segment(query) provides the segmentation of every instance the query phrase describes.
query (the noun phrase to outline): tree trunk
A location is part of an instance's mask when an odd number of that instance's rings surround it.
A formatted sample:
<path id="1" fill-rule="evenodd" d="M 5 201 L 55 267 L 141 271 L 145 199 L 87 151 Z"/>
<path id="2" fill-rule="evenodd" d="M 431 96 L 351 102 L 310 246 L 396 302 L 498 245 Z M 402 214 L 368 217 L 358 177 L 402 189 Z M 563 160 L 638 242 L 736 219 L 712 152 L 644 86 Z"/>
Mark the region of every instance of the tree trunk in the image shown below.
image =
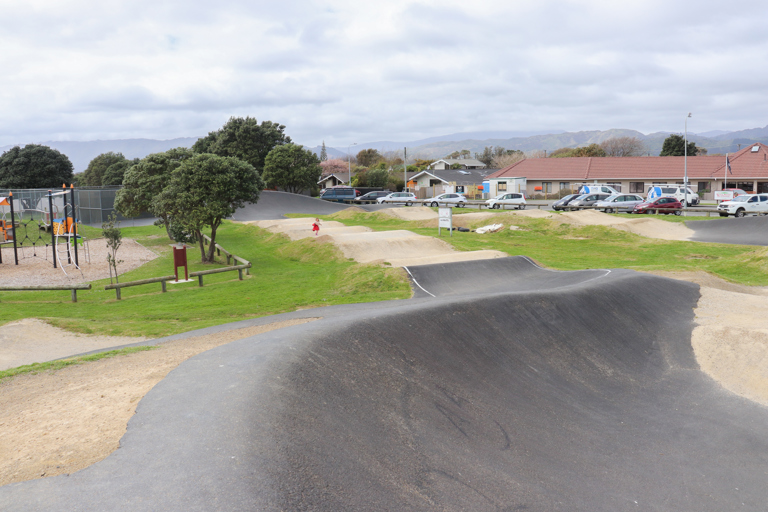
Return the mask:
<path id="1" fill-rule="evenodd" d="M 208 251 L 207 261 L 212 262 L 214 261 L 215 243 L 216 233 L 218 224 L 213 224 L 211 227 L 211 239 Z"/>
<path id="2" fill-rule="evenodd" d="M 202 263 L 207 263 L 204 241 L 201 230 L 194 230 L 196 235 L 201 252 L 201 259 Z"/>

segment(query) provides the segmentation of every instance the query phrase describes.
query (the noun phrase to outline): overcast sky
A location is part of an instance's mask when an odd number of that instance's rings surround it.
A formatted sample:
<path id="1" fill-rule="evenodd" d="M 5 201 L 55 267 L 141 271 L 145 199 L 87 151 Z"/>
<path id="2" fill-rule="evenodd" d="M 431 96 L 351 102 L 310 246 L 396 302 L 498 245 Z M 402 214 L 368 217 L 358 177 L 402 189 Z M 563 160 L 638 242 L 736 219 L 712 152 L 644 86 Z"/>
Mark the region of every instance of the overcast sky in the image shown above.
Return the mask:
<path id="1" fill-rule="evenodd" d="M 249 1 L 217 0 L 153 1 L 0 0 L 0 145 L 43 141 L 130 138 L 165 139 L 203 135 L 222 126 L 230 116 L 250 116 L 287 125 L 286 131 L 297 143 L 343 147 L 350 143 L 384 140 L 404 141 L 450 133 L 487 130 L 601 130 L 613 128 L 683 132 L 686 112 L 690 111 L 689 132 L 746 129 L 768 125 L 768 30 L 766 1 L 585 0 L 471 1 Z"/>

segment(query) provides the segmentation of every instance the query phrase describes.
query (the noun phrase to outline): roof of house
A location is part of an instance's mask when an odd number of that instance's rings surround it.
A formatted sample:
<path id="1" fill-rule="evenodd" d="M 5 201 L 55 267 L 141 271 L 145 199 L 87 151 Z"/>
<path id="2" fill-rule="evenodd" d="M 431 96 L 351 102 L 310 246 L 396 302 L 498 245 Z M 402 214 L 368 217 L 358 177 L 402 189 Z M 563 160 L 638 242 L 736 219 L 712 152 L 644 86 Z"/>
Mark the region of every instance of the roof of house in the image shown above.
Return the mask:
<path id="1" fill-rule="evenodd" d="M 330 174 L 322 177 L 321 178 L 317 183 L 320 184 L 332 178 L 334 178 L 338 180 L 339 181 L 345 182 L 346 181 L 344 178 L 340 177 L 335 174 Z"/>
<path id="2" fill-rule="evenodd" d="M 604 180 L 612 179 L 665 180 L 684 177 L 686 164 L 689 179 L 716 179 L 724 177 L 726 159 L 725 155 L 707 155 L 691 157 L 592 157 L 544 158 L 525 159 L 489 175 L 489 179 L 524 176 L 529 180 L 552 180 L 571 181 Z M 759 143 L 755 143 L 729 156 L 732 172 L 727 179 L 748 179 L 761 178 L 768 179 L 768 147 Z"/>
<path id="3" fill-rule="evenodd" d="M 481 183 L 486 179 L 488 175 L 496 171 L 496 169 L 453 169 L 437 170 L 432 169 L 420 172 L 411 179 L 415 179 L 421 174 L 426 173 L 436 178 L 449 183 L 464 184 L 477 184 Z"/>
<path id="4" fill-rule="evenodd" d="M 442 158 L 444 159 L 439 159 L 431 163 L 430 167 L 434 166 L 437 162 L 444 162 L 448 165 L 459 164 L 467 166 L 478 167 L 485 168 L 486 164 L 476 159 L 470 159 L 472 158 L 464 159 L 456 159 Z"/>

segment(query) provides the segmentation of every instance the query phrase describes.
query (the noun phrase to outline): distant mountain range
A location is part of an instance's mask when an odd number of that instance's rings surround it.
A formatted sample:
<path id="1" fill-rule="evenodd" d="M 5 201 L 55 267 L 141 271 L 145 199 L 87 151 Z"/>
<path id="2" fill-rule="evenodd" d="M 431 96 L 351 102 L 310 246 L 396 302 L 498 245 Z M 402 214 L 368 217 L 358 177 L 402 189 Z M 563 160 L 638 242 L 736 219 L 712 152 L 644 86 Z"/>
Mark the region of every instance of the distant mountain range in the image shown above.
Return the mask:
<path id="1" fill-rule="evenodd" d="M 540 150 L 551 151 L 565 147 L 577 147 L 602 142 L 610 138 L 626 136 L 638 138 L 646 143 L 646 154 L 650 156 L 658 155 L 669 132 L 657 132 L 646 135 L 634 130 L 624 129 L 613 129 L 602 131 L 565 132 L 561 131 L 546 132 L 493 131 L 458 133 L 405 142 L 382 141 L 356 144 L 349 149 L 353 156 L 363 149 L 376 149 L 383 153 L 393 151 L 402 153 L 403 148 L 407 147 L 409 161 L 416 158 L 429 159 L 438 159 L 465 148 L 472 153 L 481 153 L 486 146 L 496 146 L 528 152 Z M 178 147 L 191 147 L 199 137 L 189 137 L 166 140 L 138 139 L 84 141 L 80 142 L 56 141 L 39 143 L 56 149 L 70 157 L 76 172 L 82 172 L 96 155 L 110 151 L 119 152 L 130 159 Z M 768 143 L 768 126 L 731 132 L 716 130 L 699 134 L 689 133 L 688 138 L 700 147 L 706 148 L 709 154 L 733 153 L 747 145 L 756 142 Z M 346 159 L 347 147 L 338 148 L 326 147 L 328 157 Z M 319 155 L 322 147 L 309 148 Z M 14 146 L 0 147 L 0 154 Z"/>

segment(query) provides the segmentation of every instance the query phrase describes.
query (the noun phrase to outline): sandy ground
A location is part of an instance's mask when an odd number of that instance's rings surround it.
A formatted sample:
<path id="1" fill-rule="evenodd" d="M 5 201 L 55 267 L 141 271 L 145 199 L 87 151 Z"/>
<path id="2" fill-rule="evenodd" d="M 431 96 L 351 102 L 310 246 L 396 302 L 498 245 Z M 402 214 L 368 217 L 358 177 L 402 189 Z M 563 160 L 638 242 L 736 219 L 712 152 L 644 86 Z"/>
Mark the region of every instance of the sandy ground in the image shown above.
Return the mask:
<path id="1" fill-rule="evenodd" d="M 680 223 L 674 223 L 656 219 L 651 216 L 641 216 L 631 219 L 604 213 L 593 210 L 581 210 L 572 212 L 566 212 L 558 215 L 561 219 L 572 224 L 587 225 L 600 225 L 623 230 L 646 237 L 668 240 L 689 240 L 695 232 Z"/>
<path id="2" fill-rule="evenodd" d="M 361 226 L 348 226 L 336 221 L 322 221 L 318 242 L 333 243 L 341 250 L 344 256 L 361 263 L 382 263 L 397 267 L 504 257 L 508 255 L 500 251 L 489 250 L 461 252 L 456 250 L 448 243 L 433 237 L 420 235 L 406 230 L 400 230 L 376 232 Z M 314 236 L 311 230 L 311 219 L 285 219 L 248 222 L 273 232 L 286 234 L 293 240 Z M 436 215 L 430 208 L 416 208 L 390 209 L 382 211 L 398 210 L 409 211 L 416 210 L 417 217 L 427 211 Z M 488 214 L 469 214 L 461 216 L 478 215 L 484 216 Z"/>
<path id="3" fill-rule="evenodd" d="M 0 485 L 43 477 L 75 472 L 101 460 L 115 450 L 140 399 L 156 384 L 183 361 L 199 353 L 229 342 L 314 319 L 300 319 L 291 321 L 238 329 L 221 333 L 167 342 L 153 350 L 98 361 L 34 375 L 28 374 L 0 381 L 0 479 Z M 66 335 L 61 331 L 57 337 Z"/>
<path id="4" fill-rule="evenodd" d="M 422 206 L 413 206 L 415 207 L 399 208 L 389 208 L 380 210 L 378 213 L 410 221 L 417 221 L 434 219 L 438 218 L 438 213 L 430 208 Z"/>
<path id="5" fill-rule="evenodd" d="M 695 282 L 701 286 L 701 297 L 695 310 L 697 324 L 692 335 L 692 345 L 701 369 L 731 392 L 768 406 L 768 287 L 749 287 L 727 282 L 703 272 L 653 272 L 659 275 Z"/>
<path id="6" fill-rule="evenodd" d="M 64 285 L 72 283 L 83 283 L 101 279 L 109 278 L 109 269 L 106 258 L 108 251 L 105 239 L 88 240 L 88 255 L 78 246 L 79 270 L 72 265 L 64 268 L 53 268 L 53 251 L 44 247 L 35 249 L 31 247 L 18 249 L 19 264 L 15 266 L 15 260 L 12 246 L 6 245 L 2 246 L 2 264 L 0 264 L 0 286 L 25 286 Z M 117 259 L 124 261 L 117 266 L 120 274 L 136 268 L 157 257 L 155 253 L 131 239 L 124 238 L 117 254 Z"/>
<path id="7" fill-rule="evenodd" d="M 0 370 L 4 370 L 38 362 L 45 362 L 95 350 L 109 348 L 144 341 L 148 338 L 89 335 L 74 333 L 56 328 L 38 319 L 24 319 L 0 326 Z"/>

